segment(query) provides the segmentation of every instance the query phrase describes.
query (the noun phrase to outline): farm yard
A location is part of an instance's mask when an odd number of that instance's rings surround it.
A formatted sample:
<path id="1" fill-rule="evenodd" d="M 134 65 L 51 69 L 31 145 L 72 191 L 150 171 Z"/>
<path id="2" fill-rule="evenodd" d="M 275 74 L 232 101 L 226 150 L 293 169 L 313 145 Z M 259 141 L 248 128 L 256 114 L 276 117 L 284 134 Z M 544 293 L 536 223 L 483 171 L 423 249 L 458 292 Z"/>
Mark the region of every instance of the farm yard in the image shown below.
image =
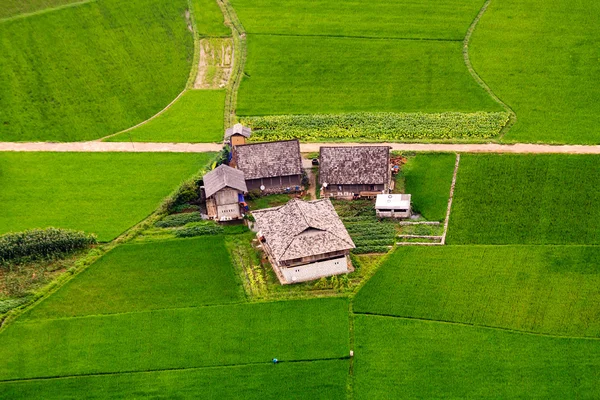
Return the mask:
<path id="1" fill-rule="evenodd" d="M 598 124 L 597 43 L 600 5 L 575 1 L 455 0 L 340 0 L 131 0 L 5 0 L 0 9 L 0 150 L 0 169 L 0 399 L 160 398 L 203 399 L 444 399 L 469 398 L 600 399 L 600 162 Z"/>

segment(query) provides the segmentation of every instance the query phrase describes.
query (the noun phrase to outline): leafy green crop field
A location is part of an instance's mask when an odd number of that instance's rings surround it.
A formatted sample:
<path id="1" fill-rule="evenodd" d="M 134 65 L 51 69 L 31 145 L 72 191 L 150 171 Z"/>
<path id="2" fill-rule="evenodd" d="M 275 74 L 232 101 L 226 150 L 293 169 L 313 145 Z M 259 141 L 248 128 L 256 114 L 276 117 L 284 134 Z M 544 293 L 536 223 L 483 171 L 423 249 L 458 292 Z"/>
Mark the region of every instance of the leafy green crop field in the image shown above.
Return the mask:
<path id="1" fill-rule="evenodd" d="M 222 236 L 217 236 L 118 246 L 97 262 L 29 312 L 24 319 L 52 318 L 117 313 L 229 303 L 243 300 L 243 290 L 239 284 Z"/>
<path id="2" fill-rule="evenodd" d="M 458 322 L 473 325 L 490 326 L 525 331 L 570 336 L 600 337 L 600 248 L 587 246 L 447 246 L 434 248 L 418 247 L 407 247 L 398 249 L 389 257 L 381 268 L 356 296 L 353 310 L 360 312 L 433 320 Z"/>
<path id="3" fill-rule="evenodd" d="M 368 2 L 354 1 L 302 0 L 281 1 L 273 0 L 232 0 L 231 2 L 245 28 L 249 33 L 320 36 L 388 37 L 395 38 L 463 40 L 469 26 L 483 5 L 482 0 L 422 0 L 417 2 L 408 0 L 391 1 L 381 0 L 373 0 Z"/>
<path id="4" fill-rule="evenodd" d="M 0 333 L 0 380 L 92 374 L 157 370 L 256 363 L 269 363 L 273 357 L 284 361 L 341 358 L 349 354 L 348 299 L 325 299 L 189 308 L 99 316 L 16 322 Z"/>
<path id="5" fill-rule="evenodd" d="M 46 400 L 91 398 L 98 399 L 154 398 L 164 397 L 182 399 L 244 399 L 248 400 L 277 399 L 306 399 L 345 400 L 348 371 L 348 360 L 343 360 L 291 363 L 283 363 L 276 365 L 261 364 L 241 366 L 192 369 L 78 377 L 44 380 L 31 380 L 18 382 L 0 383 L 0 393 L 3 397 L 15 400 L 24 399 L 42 399 Z"/>
<path id="6" fill-rule="evenodd" d="M 557 338 L 441 323 L 372 316 L 357 316 L 355 320 L 356 346 L 354 365 L 354 399 L 363 399 L 469 398 L 510 399 L 594 399 L 600 397 L 600 388 L 597 383 L 600 377 L 600 340 Z"/>
<path id="7" fill-rule="evenodd" d="M 224 25 L 224 16 L 216 1 L 217 0 L 192 0 L 194 15 L 196 23 L 196 28 L 199 35 L 203 37 L 207 36 L 210 37 L 226 37 L 231 36 L 231 29 Z"/>
<path id="8" fill-rule="evenodd" d="M 100 241 L 109 241 L 153 212 L 163 199 L 184 180 L 200 170 L 212 159 L 213 153 L 184 154 L 175 153 L 0 153 L 0 233 L 15 232 L 35 228 L 55 227 L 75 229 L 97 234 Z"/>
<path id="9" fill-rule="evenodd" d="M 448 243 L 453 244 L 600 244 L 600 157 L 587 155 L 466 155 L 461 158 L 448 234 Z"/>
<path id="10" fill-rule="evenodd" d="M 161 0 L 101 0 L 46 13 L 0 22 L 0 141 L 71 141 L 96 139 L 132 126 L 152 116 L 173 100 L 186 85 L 193 57 L 193 36 L 187 27 L 185 16 L 187 0 L 165 1 Z"/>
<path id="11" fill-rule="evenodd" d="M 445 219 L 446 215 L 456 156 L 453 154 L 418 154 L 414 157 L 410 157 L 405 165 L 402 166 L 401 172 L 405 180 L 405 192 L 412 195 L 411 199 L 413 211 L 419 213 L 429 221 L 441 221 Z"/>
<path id="12" fill-rule="evenodd" d="M 81 2 L 83 0 L 26 0 L 28 1 L 20 0 L 4 0 L 0 6 L 0 20 L 3 19 L 31 13 L 38 12 L 53 8 L 66 6 L 70 4 Z"/>
<path id="13" fill-rule="evenodd" d="M 518 117 L 517 123 L 505 136 L 505 141 L 600 144 L 600 101 L 600 94 L 597 44 L 600 39 L 600 3 L 574 0 L 556 0 L 549 3 L 533 0 L 504 0 L 493 1 L 474 33 L 470 47 L 470 56 L 475 69 L 501 99 L 508 103 L 515 111 Z"/>
<path id="14" fill-rule="evenodd" d="M 225 90 L 190 90 L 183 95 L 172 107 L 153 120 L 131 131 L 125 132 L 107 139 L 104 141 L 121 142 L 125 141 L 144 142 L 184 142 L 188 143 L 205 142 L 219 142 L 223 141 L 224 125 L 224 112 Z"/>
<path id="15" fill-rule="evenodd" d="M 502 110 L 472 78 L 465 67 L 461 53 L 462 46 L 461 42 L 384 40 L 370 39 L 248 35 L 248 58 L 243 79 L 239 91 L 237 113 L 242 115 L 303 114 L 362 112 L 434 112 L 457 111 L 466 112 Z"/>

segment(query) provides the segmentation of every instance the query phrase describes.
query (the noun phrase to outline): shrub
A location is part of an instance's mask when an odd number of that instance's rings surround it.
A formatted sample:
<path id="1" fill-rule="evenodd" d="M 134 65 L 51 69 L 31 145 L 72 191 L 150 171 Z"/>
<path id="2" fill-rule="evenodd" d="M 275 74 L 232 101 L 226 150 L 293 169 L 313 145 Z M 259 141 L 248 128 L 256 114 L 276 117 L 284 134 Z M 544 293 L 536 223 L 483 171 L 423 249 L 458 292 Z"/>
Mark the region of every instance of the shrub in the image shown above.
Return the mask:
<path id="1" fill-rule="evenodd" d="M 386 253 L 390 250 L 389 247 L 385 246 L 364 246 L 362 247 L 358 247 L 356 248 L 351 251 L 355 254 L 360 254 L 379 253 Z"/>
<path id="2" fill-rule="evenodd" d="M 162 228 L 167 228 L 178 227 L 183 226 L 189 223 L 202 221 L 201 213 L 196 212 L 192 212 L 188 213 L 185 213 L 169 215 L 159 221 L 155 223 L 155 226 Z"/>
<path id="3" fill-rule="evenodd" d="M 10 233 L 0 236 L 0 266 L 5 266 L 34 260 L 47 259 L 63 256 L 76 250 L 82 249 L 96 243 L 96 236 L 79 231 L 51 228 L 45 229 L 37 229 L 15 233 Z"/>
<path id="4" fill-rule="evenodd" d="M 253 128 L 252 140 L 262 141 L 267 140 L 283 140 L 297 138 L 304 141 L 334 139 L 362 139 L 389 140 L 424 139 L 487 139 L 496 137 L 509 120 L 509 114 L 505 112 L 482 112 L 470 113 L 449 112 L 445 113 L 361 113 L 306 115 L 283 115 L 244 117 L 241 122 Z"/>
<path id="5" fill-rule="evenodd" d="M 222 234 L 224 231 L 223 227 L 210 222 L 201 222 L 197 223 L 191 223 L 184 227 L 175 230 L 175 237 L 191 237 L 207 235 L 213 235 Z"/>
<path id="6" fill-rule="evenodd" d="M 245 225 L 225 225 L 223 228 L 224 233 L 227 234 L 241 234 L 246 233 L 250 231 L 248 227 Z"/>
<path id="7" fill-rule="evenodd" d="M 29 297 L 19 297 L 21 298 L 10 299 L 0 300 L 0 315 L 5 313 L 29 301 Z"/>

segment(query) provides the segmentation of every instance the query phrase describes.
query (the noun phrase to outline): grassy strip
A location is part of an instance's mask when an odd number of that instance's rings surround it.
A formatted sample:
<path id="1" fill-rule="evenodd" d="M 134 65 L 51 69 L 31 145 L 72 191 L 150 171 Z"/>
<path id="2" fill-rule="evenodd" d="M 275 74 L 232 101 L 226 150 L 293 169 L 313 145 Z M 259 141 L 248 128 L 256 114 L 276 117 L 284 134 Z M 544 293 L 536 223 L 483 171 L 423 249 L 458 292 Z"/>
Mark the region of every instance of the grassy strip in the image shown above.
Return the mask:
<path id="1" fill-rule="evenodd" d="M 194 369 L 79 377 L 6 383 L 0 383 L 0 392 L 3 396 L 14 400 L 27 399 L 41 399 L 48 400 L 88 398 L 100 399 L 151 398 L 158 396 L 181 399 L 213 399 L 217 400 L 242 398 L 248 400 L 277 399 L 306 399 L 341 400 L 346 399 L 346 385 L 348 369 L 348 360 L 332 360 L 301 363 L 282 363 L 275 365 L 264 364 L 241 366 Z"/>
<path id="2" fill-rule="evenodd" d="M 354 306 L 355 310 L 362 312 L 455 322 L 533 332 L 571 336 L 600 337 L 600 322 L 597 317 L 600 312 L 600 248 L 584 246 L 447 246 L 443 247 L 409 247 L 399 248 L 387 260 L 376 275 L 370 280 L 356 296 Z"/>
<path id="3" fill-rule="evenodd" d="M 354 362 L 354 399 L 425 398 L 530 399 L 598 398 L 600 394 L 598 383 L 600 364 L 600 341 L 549 337 L 440 323 L 381 317 L 356 315 L 355 319 L 356 355 Z"/>
<path id="4" fill-rule="evenodd" d="M 3 361 L 0 367 L 0 380 L 117 372 L 186 368 L 268 362 L 274 357 L 283 361 L 340 358 L 348 356 L 348 300 L 336 298 L 298 301 L 246 304 L 169 310 L 101 316 L 18 322 L 11 325 L 0 334 L 0 357 Z"/>
<path id="5" fill-rule="evenodd" d="M 315 115 L 291 115 L 243 117 L 241 122 L 253 128 L 252 140 L 260 141 L 273 140 L 284 140 L 296 138 L 305 141 L 309 141 L 349 139 L 386 140 L 390 141 L 412 139 L 486 139 L 496 137 L 508 120 L 508 114 L 499 112 L 458 113 L 454 112 L 437 114 L 421 113 L 362 113 Z"/>
<path id="6" fill-rule="evenodd" d="M 463 155 L 459 170 L 448 234 L 448 244 L 600 244 L 600 170 L 598 166 L 600 157 L 593 155 L 507 155 Z"/>
<path id="7" fill-rule="evenodd" d="M 193 8 L 193 13 L 197 32 L 200 37 L 231 37 L 231 29 L 225 25 L 224 17 L 218 5 L 216 0 L 192 0 Z"/>

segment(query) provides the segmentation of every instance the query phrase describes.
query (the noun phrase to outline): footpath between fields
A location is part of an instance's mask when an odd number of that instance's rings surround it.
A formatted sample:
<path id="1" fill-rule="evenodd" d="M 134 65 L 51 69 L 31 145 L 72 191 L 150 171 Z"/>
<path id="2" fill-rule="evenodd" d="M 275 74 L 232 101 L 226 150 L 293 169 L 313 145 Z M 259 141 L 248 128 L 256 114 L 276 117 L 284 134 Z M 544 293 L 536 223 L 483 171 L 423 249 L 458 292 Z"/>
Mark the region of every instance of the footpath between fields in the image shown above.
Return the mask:
<path id="1" fill-rule="evenodd" d="M 449 152 L 466 153 L 505 153 L 526 154 L 530 153 L 539 154 L 600 154 L 600 145 L 557 145 L 535 144 L 434 144 L 425 143 L 301 143 L 301 152 L 317 152 L 323 146 L 358 146 L 381 145 L 388 146 L 395 151 Z M 184 153 L 217 152 L 221 150 L 223 145 L 219 143 L 153 143 L 119 142 L 102 142 L 93 141 L 87 142 L 52 143 L 48 142 L 0 142 L 0 152 L 6 151 L 23 152 L 180 152 Z"/>

